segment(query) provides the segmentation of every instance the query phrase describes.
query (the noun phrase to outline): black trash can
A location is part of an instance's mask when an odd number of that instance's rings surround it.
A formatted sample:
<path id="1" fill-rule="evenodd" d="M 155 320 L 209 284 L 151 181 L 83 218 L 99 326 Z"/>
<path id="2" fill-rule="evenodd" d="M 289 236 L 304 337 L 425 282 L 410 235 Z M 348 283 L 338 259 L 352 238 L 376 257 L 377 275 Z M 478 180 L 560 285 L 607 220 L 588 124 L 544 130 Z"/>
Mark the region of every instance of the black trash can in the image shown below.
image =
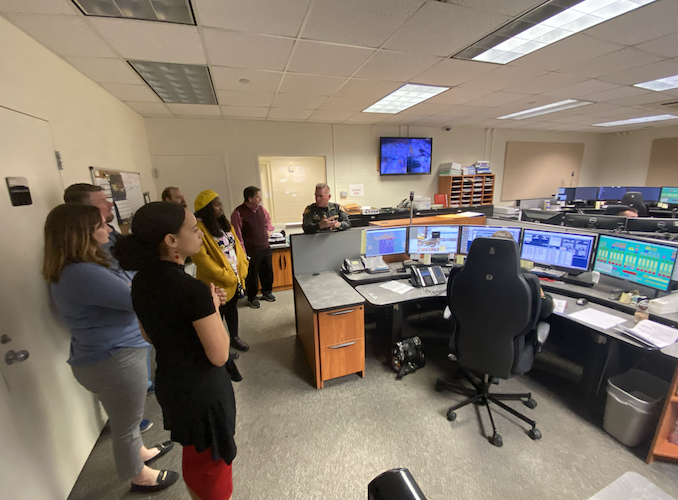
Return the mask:
<path id="1" fill-rule="evenodd" d="M 403 468 L 389 470 L 381 474 L 371 481 L 368 486 L 368 500 L 427 500 L 419 487 L 408 469 Z"/>

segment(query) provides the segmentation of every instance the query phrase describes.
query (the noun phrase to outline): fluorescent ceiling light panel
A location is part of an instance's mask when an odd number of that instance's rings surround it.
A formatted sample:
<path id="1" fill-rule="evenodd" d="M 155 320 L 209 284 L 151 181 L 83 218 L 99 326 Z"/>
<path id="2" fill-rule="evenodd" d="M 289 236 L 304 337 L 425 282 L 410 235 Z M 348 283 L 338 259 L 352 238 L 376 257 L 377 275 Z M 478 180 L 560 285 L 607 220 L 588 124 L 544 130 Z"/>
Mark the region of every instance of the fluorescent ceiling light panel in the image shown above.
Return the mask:
<path id="1" fill-rule="evenodd" d="M 656 91 L 661 91 L 673 89 L 678 88 L 678 75 L 675 75 L 667 77 L 637 84 L 633 86 L 651 90 Z"/>
<path id="2" fill-rule="evenodd" d="M 189 0 L 72 0 L 84 14 L 90 16 L 123 18 L 166 22 L 192 25 L 196 25 Z"/>
<path id="3" fill-rule="evenodd" d="M 453 57 L 491 63 L 505 64 L 572 35 L 658 0 L 552 0 L 536 8 L 511 22 L 457 54 Z"/>
<path id="4" fill-rule="evenodd" d="M 643 117 L 625 120 L 610 122 L 595 124 L 593 126 L 605 127 L 609 127 L 642 123 L 667 120 L 678 119 L 678 116 L 669 114 L 659 115 Z"/>
<path id="5" fill-rule="evenodd" d="M 127 61 L 161 99 L 166 103 L 204 104 L 213 105 L 217 103 L 209 71 L 206 66 L 139 61 Z"/>
<path id="6" fill-rule="evenodd" d="M 367 108 L 362 112 L 375 113 L 384 113 L 395 114 L 400 112 L 433 97 L 449 89 L 449 87 L 442 87 L 412 84 L 406 84 Z"/>
<path id="7" fill-rule="evenodd" d="M 533 108 L 515 113 L 499 117 L 496 119 L 510 119 L 519 120 L 539 116 L 545 114 L 557 112 L 591 104 L 592 102 L 568 99 L 542 106 Z"/>

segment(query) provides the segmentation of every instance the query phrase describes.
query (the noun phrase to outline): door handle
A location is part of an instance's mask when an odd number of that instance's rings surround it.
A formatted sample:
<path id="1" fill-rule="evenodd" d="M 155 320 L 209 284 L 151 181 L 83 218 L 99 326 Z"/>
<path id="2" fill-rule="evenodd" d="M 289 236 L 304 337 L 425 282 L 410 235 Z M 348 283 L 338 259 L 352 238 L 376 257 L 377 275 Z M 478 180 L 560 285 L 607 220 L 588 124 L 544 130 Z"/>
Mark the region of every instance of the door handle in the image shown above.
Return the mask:
<path id="1" fill-rule="evenodd" d="M 16 352 L 13 350 L 8 350 L 4 357 L 5 362 L 7 365 L 11 365 L 15 363 L 19 363 L 25 361 L 29 356 L 29 352 L 25 350 L 21 350 Z"/>
<path id="2" fill-rule="evenodd" d="M 352 309 L 343 311 L 328 313 L 328 315 L 332 315 L 333 316 L 347 314 L 352 312 L 356 309 Z"/>
<path id="3" fill-rule="evenodd" d="M 347 343 L 333 346 L 328 347 L 331 349 L 338 349 L 350 346 L 356 344 L 357 341 Z"/>

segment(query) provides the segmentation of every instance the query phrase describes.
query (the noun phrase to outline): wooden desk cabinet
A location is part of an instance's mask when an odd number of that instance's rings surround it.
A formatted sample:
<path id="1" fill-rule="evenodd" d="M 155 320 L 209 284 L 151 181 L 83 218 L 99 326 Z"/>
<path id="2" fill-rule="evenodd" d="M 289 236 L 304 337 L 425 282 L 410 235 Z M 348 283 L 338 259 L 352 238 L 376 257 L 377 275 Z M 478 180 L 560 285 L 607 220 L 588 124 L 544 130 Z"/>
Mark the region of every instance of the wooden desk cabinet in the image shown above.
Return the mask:
<path id="1" fill-rule="evenodd" d="M 273 273 L 274 277 L 273 282 L 273 291 L 278 291 L 291 289 L 293 281 L 291 258 L 291 252 L 289 248 L 283 248 L 281 249 L 272 249 L 272 255 Z"/>

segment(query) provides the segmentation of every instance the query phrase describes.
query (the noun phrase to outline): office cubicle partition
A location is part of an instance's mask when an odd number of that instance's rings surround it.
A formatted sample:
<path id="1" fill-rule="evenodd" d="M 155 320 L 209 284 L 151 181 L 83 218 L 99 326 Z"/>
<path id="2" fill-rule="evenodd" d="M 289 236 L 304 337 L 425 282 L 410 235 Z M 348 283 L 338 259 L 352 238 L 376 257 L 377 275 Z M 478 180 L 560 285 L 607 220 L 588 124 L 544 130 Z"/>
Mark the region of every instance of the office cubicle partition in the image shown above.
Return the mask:
<path id="1" fill-rule="evenodd" d="M 298 234 L 290 236 L 293 276 L 304 274 L 327 271 L 339 271 L 344 259 L 358 259 L 361 254 L 361 246 L 363 229 L 350 229 L 345 231 L 310 234 Z"/>

